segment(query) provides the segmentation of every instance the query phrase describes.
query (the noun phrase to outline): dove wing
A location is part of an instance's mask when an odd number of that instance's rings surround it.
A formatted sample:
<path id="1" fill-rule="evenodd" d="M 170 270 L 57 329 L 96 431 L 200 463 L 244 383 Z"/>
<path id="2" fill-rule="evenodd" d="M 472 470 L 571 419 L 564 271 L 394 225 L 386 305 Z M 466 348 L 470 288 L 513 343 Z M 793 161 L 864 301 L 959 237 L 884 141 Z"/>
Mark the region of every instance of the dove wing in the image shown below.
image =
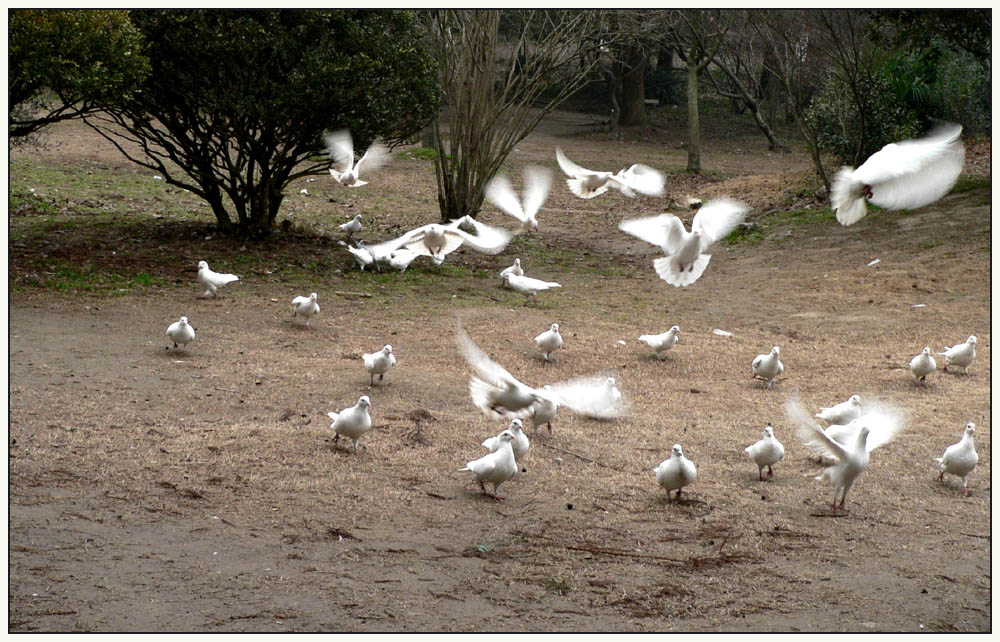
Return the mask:
<path id="1" fill-rule="evenodd" d="M 797 398 L 789 398 L 785 405 L 786 414 L 792 422 L 797 425 L 796 434 L 806 445 L 812 448 L 817 452 L 842 461 L 846 460 L 847 454 L 844 447 L 826 435 L 818 424 L 813 420 Z"/>
<path id="2" fill-rule="evenodd" d="M 703 250 L 713 243 L 725 238 L 742 221 L 749 209 L 745 204 L 731 199 L 723 198 L 713 200 L 703 205 L 695 215 L 692 224 L 692 231 L 700 231 L 703 239 L 702 244 Z"/>
<path id="3" fill-rule="evenodd" d="M 487 185 L 485 192 L 485 198 L 501 210 L 523 222 L 527 220 L 527 217 L 508 178 L 502 174 L 493 177 Z"/>
<path id="4" fill-rule="evenodd" d="M 458 228 L 463 219 L 458 219 L 447 225 L 445 229 L 461 238 L 459 245 L 463 242 L 467 243 L 474 249 L 489 254 L 497 254 L 505 248 L 511 237 L 510 233 L 501 228 L 491 226 L 477 221 L 471 217 L 465 217 L 465 221 L 473 226 L 476 232 L 474 236 Z M 451 242 L 449 233 L 449 247 Z"/>
<path id="5" fill-rule="evenodd" d="M 389 148 L 377 142 L 373 142 L 362 157 L 356 164 L 359 177 L 362 172 L 369 173 L 383 166 L 389 159 Z"/>
<path id="6" fill-rule="evenodd" d="M 613 396 L 606 385 L 607 376 L 594 375 L 576 378 L 556 383 L 551 385 L 549 395 L 561 406 L 565 406 L 578 413 L 586 416 L 607 418 L 621 416 L 625 410 L 620 399 Z"/>
<path id="7" fill-rule="evenodd" d="M 870 430 L 866 443 L 866 449 L 869 453 L 881 446 L 893 440 L 903 427 L 904 423 L 899 413 L 893 411 L 887 408 L 875 408 L 867 411 L 856 420 Z"/>
<path id="8" fill-rule="evenodd" d="M 676 228 L 679 224 L 681 238 L 684 232 L 683 225 L 679 218 L 671 214 L 662 214 L 656 216 L 635 218 L 622 221 L 618 226 L 620 230 L 653 245 L 660 247 L 667 253 L 671 253 L 677 249 L 670 249 L 672 235 L 677 235 Z M 679 237 L 675 244 L 679 245 Z"/>
<path id="9" fill-rule="evenodd" d="M 504 388 L 511 382 L 524 386 L 504 368 L 489 357 L 466 333 L 460 325 L 457 334 L 458 345 L 464 357 L 482 379 L 496 387 Z"/>
<path id="10" fill-rule="evenodd" d="M 596 172 L 584 168 L 574 163 L 567 158 L 559 147 L 556 147 L 556 153 L 557 161 L 562 171 L 568 176 L 575 178 L 595 174 Z"/>
<path id="11" fill-rule="evenodd" d="M 629 187 L 634 190 L 647 195 L 656 196 L 662 195 L 665 184 L 665 178 L 662 173 L 648 166 L 640 164 L 635 164 L 617 176 Z"/>
<path id="12" fill-rule="evenodd" d="M 526 218 L 530 218 L 536 214 L 548 196 L 552 181 L 552 173 L 549 169 L 538 166 L 530 166 L 525 169 L 525 183 L 523 201 L 523 212 Z"/>
<path id="13" fill-rule="evenodd" d="M 353 165 L 354 155 L 352 138 L 350 132 L 345 129 L 333 132 L 325 136 L 326 150 L 334 163 L 340 164 L 342 168 L 338 173 L 343 174 L 350 170 Z"/>

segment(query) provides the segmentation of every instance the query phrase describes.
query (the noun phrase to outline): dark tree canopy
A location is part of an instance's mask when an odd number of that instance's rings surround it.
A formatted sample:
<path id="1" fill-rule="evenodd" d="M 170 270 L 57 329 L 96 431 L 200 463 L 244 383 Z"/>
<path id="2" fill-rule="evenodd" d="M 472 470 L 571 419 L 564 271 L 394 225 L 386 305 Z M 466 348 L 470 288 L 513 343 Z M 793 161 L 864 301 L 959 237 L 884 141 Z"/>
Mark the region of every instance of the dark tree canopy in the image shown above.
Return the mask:
<path id="1" fill-rule="evenodd" d="M 133 12 L 134 22 L 145 37 L 152 71 L 139 92 L 126 102 L 107 105 L 109 116 L 91 119 L 93 125 L 131 159 L 162 174 L 167 181 L 187 189 L 210 202 L 221 229 L 257 236 L 268 236 L 282 202 L 285 185 L 302 176 L 324 172 L 331 164 L 323 154 L 323 132 L 344 128 L 350 129 L 358 148 L 378 137 L 393 145 L 421 130 L 437 112 L 436 68 L 432 59 L 424 53 L 423 36 L 412 14 L 404 11 L 219 11 L 171 10 Z M 139 146 L 143 154 L 135 153 L 123 140 Z"/>
<path id="2" fill-rule="evenodd" d="M 126 10 L 10 10 L 9 15 L 9 56 L 8 61 L 9 133 L 12 138 L 27 136 L 49 124 L 91 113 L 97 104 L 129 95 L 148 72 L 149 62 L 141 53 L 141 36 L 131 23 Z"/>

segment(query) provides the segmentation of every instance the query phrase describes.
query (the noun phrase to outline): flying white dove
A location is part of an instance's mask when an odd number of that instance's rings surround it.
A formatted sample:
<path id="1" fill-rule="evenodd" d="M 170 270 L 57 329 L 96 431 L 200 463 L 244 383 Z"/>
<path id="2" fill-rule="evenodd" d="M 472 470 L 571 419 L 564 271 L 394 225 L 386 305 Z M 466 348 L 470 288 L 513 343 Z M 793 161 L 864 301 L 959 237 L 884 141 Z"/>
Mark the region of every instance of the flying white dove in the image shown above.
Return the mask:
<path id="1" fill-rule="evenodd" d="M 692 221 L 691 232 L 687 232 L 681 219 L 671 213 L 625 220 L 618 225 L 620 230 L 661 248 L 666 256 L 653 260 L 654 271 L 664 280 L 675 287 L 687 286 L 698 280 L 710 261 L 711 255 L 706 253 L 714 243 L 724 238 L 741 223 L 750 208 L 744 204 L 734 200 L 724 198 L 711 201 L 699 208 Z"/>
<path id="2" fill-rule="evenodd" d="M 521 231 L 537 230 L 538 226 L 536 215 L 547 197 L 552 181 L 552 172 L 546 168 L 535 166 L 527 166 L 524 171 L 525 175 L 525 182 L 523 202 L 519 200 L 508 178 L 500 173 L 490 180 L 486 187 L 485 198 L 506 213 L 518 219 L 521 223 Z"/>
<path id="3" fill-rule="evenodd" d="M 177 322 L 171 323 L 166 332 L 167 336 L 172 340 L 175 350 L 180 344 L 184 350 L 187 344 L 195 340 L 195 329 L 190 325 L 186 316 L 182 316 Z"/>
<path id="4" fill-rule="evenodd" d="M 331 428 L 336 434 L 334 441 L 335 445 L 341 434 L 353 441 L 354 455 L 358 455 L 358 443 L 361 437 L 372 428 L 372 424 L 369 409 L 371 402 L 367 395 L 362 395 L 354 406 L 337 412 L 330 412 L 326 413 L 333 421 Z"/>
<path id="5" fill-rule="evenodd" d="M 498 418 L 508 415 L 529 417 L 533 412 L 530 407 L 537 402 L 549 400 L 586 416 L 603 419 L 620 416 L 626 411 L 625 402 L 613 379 L 596 376 L 579 378 L 552 384 L 549 389 L 540 390 L 527 385 L 518 380 L 499 364 L 493 361 L 468 336 L 460 325 L 457 331 L 457 342 L 464 357 L 477 374 L 470 378 L 469 390 L 473 402 L 487 417 Z"/>
<path id="6" fill-rule="evenodd" d="M 767 382 L 768 389 L 771 389 L 775 378 L 783 373 L 784 367 L 779 358 L 779 354 L 780 350 L 778 346 L 774 346 L 769 354 L 762 354 L 757 356 L 752 362 L 753 379 L 760 379 Z"/>
<path id="7" fill-rule="evenodd" d="M 514 456 L 517 461 L 522 461 L 529 449 L 530 443 L 527 436 L 522 429 L 523 424 L 520 419 L 514 418 L 506 431 L 510 432 L 516 437 L 511 444 Z M 501 447 L 502 443 L 501 437 L 503 432 L 499 435 L 487 439 L 481 444 L 491 452 L 495 452 Z"/>
<path id="8" fill-rule="evenodd" d="M 968 368 L 976 356 L 975 347 L 977 340 L 975 336 L 971 334 L 965 342 L 953 346 L 937 354 L 945 356 L 945 365 L 943 369 L 946 373 L 948 368 L 953 365 L 963 368 L 964 374 L 968 375 Z"/>
<path id="9" fill-rule="evenodd" d="M 297 316 L 301 316 L 306 319 L 306 326 L 308 327 L 312 317 L 320 312 L 320 307 L 317 301 L 317 295 L 314 291 L 309 297 L 301 296 L 294 297 L 292 301 L 293 313 L 293 318 Z"/>
<path id="10" fill-rule="evenodd" d="M 561 169 L 569 178 L 566 182 L 573 194 L 581 198 L 593 198 L 606 192 L 609 187 L 614 187 L 628 197 L 634 197 L 636 192 L 654 196 L 662 195 L 666 179 L 662 173 L 647 166 L 638 164 L 633 165 L 616 173 L 588 170 L 574 163 L 567 158 L 558 146 L 556 150 L 557 161 Z"/>
<path id="11" fill-rule="evenodd" d="M 888 144 L 870 157 L 859 168 L 843 167 L 835 178 L 831 187 L 831 206 L 842 226 L 852 225 L 867 214 L 866 200 L 887 210 L 913 209 L 922 207 L 939 199 L 948 193 L 958 179 L 964 164 L 964 147 L 959 137 L 963 128 L 958 125 L 948 124 L 935 129 L 925 138 Z"/>
<path id="12" fill-rule="evenodd" d="M 942 457 L 934 460 L 940 462 L 941 471 L 938 480 L 943 482 L 945 473 L 957 475 L 962 478 L 964 496 L 968 496 L 967 480 L 968 476 L 976 466 L 978 459 L 978 455 L 975 449 L 973 438 L 975 425 L 970 422 L 966 426 L 961 440 L 957 443 L 947 447 Z"/>
<path id="13" fill-rule="evenodd" d="M 489 482 L 493 484 L 493 492 L 492 497 L 496 499 L 504 499 L 497 494 L 500 485 L 515 475 L 517 471 L 517 463 L 513 452 L 512 443 L 515 439 L 515 435 L 510 430 L 505 430 L 497 438 L 500 444 L 496 451 L 490 453 L 479 459 L 468 462 L 460 471 L 468 470 L 473 472 L 484 494 L 488 494 L 485 487 L 484 482 Z"/>
<path id="14" fill-rule="evenodd" d="M 497 254 L 505 248 L 511 237 L 510 233 L 501 228 L 493 227 L 466 216 L 444 225 L 433 223 L 413 230 L 406 235 L 405 248 L 422 255 L 429 256 L 439 262 L 448 254 L 465 245 L 486 254 Z M 475 234 L 471 234 L 460 228 L 469 225 L 475 230 Z"/>
<path id="15" fill-rule="evenodd" d="M 339 229 L 343 231 L 347 234 L 347 239 L 352 239 L 353 235 L 361 231 L 362 227 L 361 221 L 362 219 L 362 215 L 358 214 L 351 220 L 346 223 L 339 225 Z"/>
<path id="16" fill-rule="evenodd" d="M 389 149 L 383 145 L 374 141 L 358 162 L 354 163 L 354 150 L 352 136 L 348 130 L 340 130 L 329 134 L 325 137 L 327 151 L 333 162 L 339 165 L 339 169 L 329 169 L 330 174 L 336 181 L 345 186 L 352 187 L 361 187 L 369 182 L 360 179 L 361 171 L 368 173 L 377 169 L 386 163 L 389 157 Z"/>
<path id="17" fill-rule="evenodd" d="M 384 374 L 395 365 L 396 359 L 392 352 L 392 346 L 387 344 L 379 351 L 362 355 L 363 362 L 367 371 L 370 375 L 370 387 L 374 387 L 374 378 L 377 374 L 381 382 L 384 378 Z"/>
<path id="18" fill-rule="evenodd" d="M 852 395 L 849 399 L 834 406 L 830 407 L 821 407 L 820 412 L 813 416 L 826 421 L 830 424 L 845 425 L 857 418 L 861 414 L 860 403 L 860 397 L 857 395 Z"/>
<path id="19" fill-rule="evenodd" d="M 926 377 L 931 374 L 936 370 L 936 363 L 934 359 L 931 355 L 931 351 L 929 347 L 925 347 L 920 354 L 912 358 L 909 364 L 910 371 L 914 375 L 918 382 L 926 382 Z"/>
<path id="20" fill-rule="evenodd" d="M 675 345 L 679 338 L 679 326 L 674 325 L 667 331 L 663 333 L 655 335 L 641 335 L 638 340 L 646 344 L 656 352 L 657 358 L 663 360 L 666 356 L 666 352 L 670 350 Z"/>
<path id="21" fill-rule="evenodd" d="M 511 273 L 503 277 L 504 283 L 507 287 L 516 291 L 528 297 L 536 298 L 538 292 L 561 287 L 560 283 L 554 282 L 548 282 L 525 276 L 521 276 Z"/>
<path id="22" fill-rule="evenodd" d="M 668 503 L 673 503 L 669 491 L 676 490 L 676 500 L 680 502 L 681 488 L 694 482 L 696 478 L 696 468 L 693 462 L 685 457 L 680 444 L 675 444 L 672 448 L 670 457 L 662 462 L 654 470 L 658 484 L 667 491 Z"/>
<path id="23" fill-rule="evenodd" d="M 870 452 L 893 439 L 903 427 L 903 423 L 897 412 L 884 410 L 867 412 L 853 422 L 857 428 L 844 445 L 834 439 L 817 424 L 797 399 L 789 397 L 785 407 L 789 419 L 797 425 L 797 434 L 802 441 L 818 453 L 836 459 L 836 463 L 814 479 L 827 479 L 835 486 L 833 505 L 834 512 L 838 508 L 837 496 L 842 492 L 839 508 L 845 510 L 846 495 L 856 479 L 868 466 Z"/>
<path id="24" fill-rule="evenodd" d="M 774 436 L 772 427 L 768 424 L 764 430 L 764 437 L 750 446 L 744 449 L 746 452 L 759 468 L 759 480 L 763 482 L 763 476 L 762 471 L 766 466 L 769 471 L 769 478 L 774 478 L 773 465 L 782 459 L 785 451 L 783 444 Z"/>
<path id="25" fill-rule="evenodd" d="M 198 268 L 197 281 L 207 288 L 201 296 L 204 298 L 211 296 L 217 296 L 216 291 L 221 287 L 235 281 L 239 281 L 239 277 L 233 274 L 223 274 L 217 273 L 211 270 L 206 261 L 199 261 Z"/>
<path id="26" fill-rule="evenodd" d="M 559 331 L 559 323 L 552 323 L 550 329 L 536 336 L 534 340 L 540 350 L 543 354 L 545 362 L 549 362 L 549 355 L 563 346 L 563 340 Z"/>
<path id="27" fill-rule="evenodd" d="M 514 263 L 500 272 L 500 278 L 503 282 L 505 276 L 512 274 L 518 276 L 523 276 L 524 272 L 521 266 L 520 259 L 515 257 Z"/>

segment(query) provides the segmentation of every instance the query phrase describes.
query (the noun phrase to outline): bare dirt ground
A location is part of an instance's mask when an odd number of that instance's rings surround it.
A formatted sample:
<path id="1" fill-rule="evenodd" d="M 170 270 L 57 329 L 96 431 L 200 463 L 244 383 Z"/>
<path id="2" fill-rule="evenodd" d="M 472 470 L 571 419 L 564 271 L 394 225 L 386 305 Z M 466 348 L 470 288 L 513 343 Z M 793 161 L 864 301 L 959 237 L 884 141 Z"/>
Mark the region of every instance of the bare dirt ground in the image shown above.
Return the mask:
<path id="1" fill-rule="evenodd" d="M 581 202 L 556 182 L 536 233 L 494 258 L 460 251 L 447 259 L 467 271 L 380 276 L 353 272 L 348 256 L 328 241 L 299 239 L 304 257 L 321 262 L 312 289 L 256 267 L 214 300 L 198 300 L 193 267 L 200 257 L 223 269 L 240 251 L 219 239 L 194 238 L 165 220 L 129 254 L 175 258 L 150 267 L 178 281 L 123 297 L 90 297 L 19 288 L 9 303 L 9 631 L 991 631 L 990 190 L 972 189 L 911 213 L 875 212 L 848 229 L 833 222 L 767 222 L 788 191 L 811 172 L 803 150 L 769 155 L 752 134 L 706 136 L 706 178 L 671 175 L 666 198 L 627 200 L 616 193 Z M 521 380 L 536 385 L 600 371 L 615 375 L 631 406 L 627 418 L 601 423 L 561 410 L 552 432 L 535 435 L 522 473 L 502 487 L 503 502 L 484 497 L 462 465 L 484 453 L 479 443 L 505 426 L 485 419 L 468 400 L 468 368 L 454 346 L 457 316 L 477 343 Z M 656 251 L 614 229 L 623 217 L 659 213 L 688 194 L 744 197 L 767 235 L 759 244 L 719 245 L 703 278 L 685 290 L 657 279 L 650 263 Z M 878 451 L 849 495 L 847 515 L 830 516 L 831 487 L 812 478 L 822 470 L 783 414 L 783 403 L 796 392 L 811 411 L 858 394 L 905 408 L 906 430 Z M 518 185 L 523 162 L 553 163 L 554 144 L 583 166 L 611 169 L 636 161 L 675 171 L 685 165 L 678 131 L 620 141 L 599 131 L 590 117 L 563 111 L 520 145 L 508 164 Z M 435 210 L 432 171 L 426 162 L 395 159 L 361 195 L 314 181 L 308 191 L 338 200 L 327 230 L 358 210 L 373 217 L 373 241 Z M 85 229 L 11 248 L 10 281 L 20 283 L 30 258 L 41 252 L 106 262 L 119 241 Z M 99 167 L 110 175 L 137 171 L 80 126 L 67 126 L 58 146 L 31 158 Z M 926 345 L 938 352 L 971 334 L 979 338 L 971 375 L 937 372 L 917 387 L 905 364 Z M 935 458 L 958 439 L 967 420 L 975 422 L 979 461 L 965 499 L 954 476 L 939 484 Z M 343 442 L 334 446 L 326 412 L 351 406 L 362 393 L 372 396 L 374 426 L 356 457 Z M 564 287 L 532 305 L 497 287 L 496 273 L 520 251 L 528 275 L 558 280 Z M 678 442 L 699 469 L 681 504 L 669 504 L 651 472 Z M 743 451 L 770 421 L 787 451 L 772 482 L 760 483 Z M 773 345 L 780 345 L 786 371 L 771 391 L 750 380 L 749 362 Z M 400 362 L 371 391 L 359 356 L 391 342 Z M 636 337 L 680 325 L 681 341 L 663 362 L 653 359 Z M 199 337 L 186 351 L 166 351 L 165 327 L 183 313 L 191 318 Z M 317 290 L 323 310 L 307 330 L 290 320 L 290 298 Z M 545 366 L 530 340 L 557 320 L 567 343 Z M 418 203 L 398 216 L 389 209 L 396 197 Z M 484 220 L 512 227 L 511 220 L 488 208 Z M 969 164 L 984 167 L 982 151 Z"/>

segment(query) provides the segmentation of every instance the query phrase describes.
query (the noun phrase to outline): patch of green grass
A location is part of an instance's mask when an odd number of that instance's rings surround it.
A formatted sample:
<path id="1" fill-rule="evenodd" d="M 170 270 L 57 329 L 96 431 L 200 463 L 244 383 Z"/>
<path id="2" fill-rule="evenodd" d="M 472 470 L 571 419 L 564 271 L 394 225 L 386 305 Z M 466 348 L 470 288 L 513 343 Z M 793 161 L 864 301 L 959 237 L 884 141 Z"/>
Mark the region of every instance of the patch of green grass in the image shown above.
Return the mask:
<path id="1" fill-rule="evenodd" d="M 557 593 L 561 595 L 566 595 L 572 588 L 571 584 L 567 578 L 551 578 L 546 585 L 546 589 L 551 592 Z"/>
<path id="2" fill-rule="evenodd" d="M 766 236 L 762 230 L 756 226 L 747 228 L 738 227 L 723 240 L 729 245 L 743 245 L 754 246 L 759 245 Z"/>
<path id="3" fill-rule="evenodd" d="M 774 212 L 767 217 L 768 224 L 785 224 L 808 225 L 820 223 L 832 222 L 836 220 L 835 215 L 831 209 L 827 208 L 803 209 Z"/>
<path id="4" fill-rule="evenodd" d="M 428 147 L 423 147 L 414 149 L 401 151 L 396 155 L 402 158 L 431 161 L 435 160 L 438 156 L 437 152 L 434 148 Z"/>
<path id="5" fill-rule="evenodd" d="M 926 250 L 932 249 L 940 245 L 940 243 L 935 241 L 927 241 L 929 242 L 922 243 L 919 247 Z"/>
<path id="6" fill-rule="evenodd" d="M 82 265 L 71 265 L 64 261 L 49 259 L 42 263 L 40 272 L 29 277 L 11 282 L 12 289 L 35 287 L 65 294 L 89 294 L 101 296 L 121 296 L 137 289 L 166 285 L 166 280 L 144 272 L 132 275 L 108 271 L 98 266 L 88 264 Z"/>
<path id="7" fill-rule="evenodd" d="M 976 189 L 985 188 L 991 188 L 991 178 L 987 176 L 961 175 L 952 190 L 952 193 L 962 193 Z"/>

